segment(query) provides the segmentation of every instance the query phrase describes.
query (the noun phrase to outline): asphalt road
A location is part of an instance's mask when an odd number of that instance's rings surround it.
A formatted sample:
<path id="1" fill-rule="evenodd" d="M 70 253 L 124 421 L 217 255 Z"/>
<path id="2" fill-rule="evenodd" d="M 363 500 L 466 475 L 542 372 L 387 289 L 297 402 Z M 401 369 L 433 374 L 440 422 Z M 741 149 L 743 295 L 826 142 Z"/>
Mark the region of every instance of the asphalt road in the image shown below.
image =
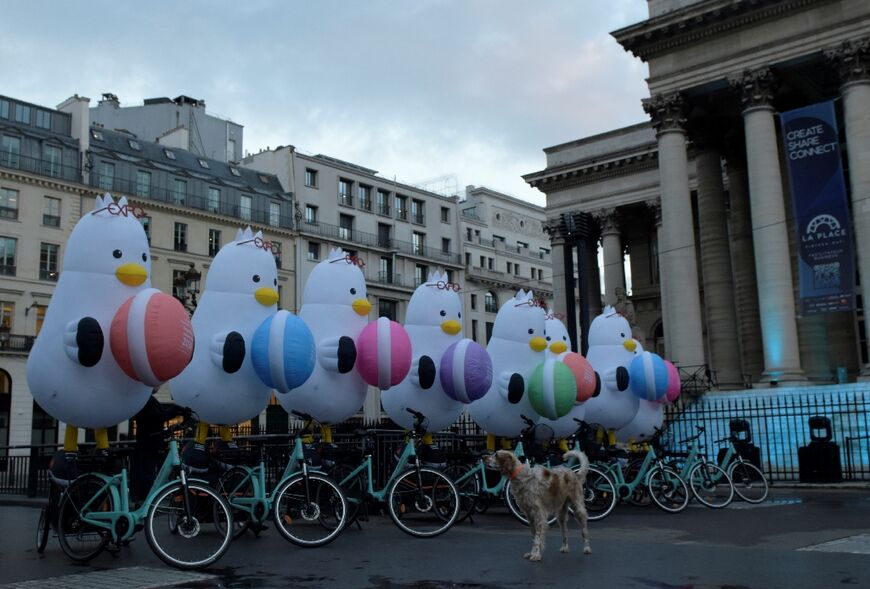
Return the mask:
<path id="1" fill-rule="evenodd" d="M 142 535 L 116 557 L 104 553 L 88 566 L 70 564 L 53 537 L 44 555 L 37 554 L 33 546 L 38 510 L 32 507 L 0 506 L 0 586 L 41 587 L 219 587 L 234 588 L 263 587 L 405 589 L 551 587 L 591 587 L 665 589 L 744 589 L 870 587 L 870 490 L 775 489 L 767 503 L 757 506 L 736 503 L 721 511 L 694 506 L 677 515 L 665 514 L 654 507 L 642 508 L 620 505 L 608 519 L 590 525 L 593 555 L 582 555 L 578 529 L 572 528 L 572 553 L 560 554 L 557 529 L 551 529 L 542 563 L 531 563 L 521 558 L 530 546 L 530 533 L 502 509 L 494 509 L 431 540 L 417 540 L 400 532 L 386 517 L 374 516 L 359 529 L 350 528 L 332 544 L 319 549 L 301 549 L 287 543 L 271 528 L 258 538 L 248 535 L 235 542 L 223 559 L 201 576 L 168 569 L 152 554 Z"/>

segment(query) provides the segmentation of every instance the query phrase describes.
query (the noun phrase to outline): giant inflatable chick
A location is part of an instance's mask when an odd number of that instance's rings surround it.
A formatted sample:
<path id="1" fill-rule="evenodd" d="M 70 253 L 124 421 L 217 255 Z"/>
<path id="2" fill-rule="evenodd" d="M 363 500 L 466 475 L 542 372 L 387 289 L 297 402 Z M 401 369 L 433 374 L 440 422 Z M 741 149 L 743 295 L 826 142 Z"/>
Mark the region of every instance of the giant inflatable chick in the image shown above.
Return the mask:
<path id="1" fill-rule="evenodd" d="M 49 414 L 67 424 L 64 449 L 69 452 L 77 451 L 77 428 L 94 429 L 98 449 L 108 448 L 107 428 L 129 419 L 144 407 L 153 389 L 125 374 L 109 350 L 111 324 L 116 313 L 125 301 L 142 290 L 150 288 L 150 258 L 148 241 L 144 229 L 124 197 L 117 202 L 107 193 L 104 198 L 98 196 L 93 210 L 82 217 L 71 232 L 64 254 L 64 268 L 58 280 L 41 329 L 29 356 L 26 369 L 28 386 L 36 402 Z"/>
<path id="2" fill-rule="evenodd" d="M 638 409 L 631 421 L 616 432 L 617 441 L 625 443 L 648 441 L 655 435 L 657 429 L 661 429 L 664 419 L 664 403 L 659 401 L 650 401 L 643 399 L 639 399 Z M 638 356 L 644 351 L 640 343 L 635 339 L 636 345 L 633 355 Z"/>
<path id="3" fill-rule="evenodd" d="M 527 392 L 528 380 L 533 370 L 545 359 L 544 352 L 548 345 L 544 337 L 545 311 L 534 298 L 532 292 L 520 289 L 515 296 L 504 303 L 498 311 L 494 324 L 491 338 L 486 348 L 492 361 L 493 381 L 490 389 L 484 397 L 470 404 L 469 411 L 476 423 L 488 433 L 487 446 L 492 451 L 495 447 L 495 436 L 516 438 L 526 426 L 521 416 L 535 420 L 537 415 L 532 409 Z"/>
<path id="4" fill-rule="evenodd" d="M 324 441 L 331 442 L 330 424 L 338 423 L 351 417 L 361 408 L 365 400 L 367 386 L 357 371 L 353 370 L 356 360 L 356 340 L 367 323 L 371 305 L 366 298 L 365 278 L 356 259 L 335 247 L 329 256 L 314 267 L 304 287 L 299 317 L 305 321 L 314 336 L 317 359 L 313 373 L 303 385 L 279 397 L 279 402 L 289 412 L 295 410 L 309 414 L 324 425 Z"/>
<path id="5" fill-rule="evenodd" d="M 551 420 L 543 417 L 538 422 L 542 427 L 537 428 L 536 433 L 541 436 L 544 432 L 554 438 L 562 440 L 571 435 L 578 429 L 579 425 L 576 420 L 584 420 L 586 402 L 574 405 L 567 414 L 555 420 Z M 545 322 L 545 336 L 548 346 L 545 354 L 547 359 L 554 359 L 561 360 L 571 349 L 571 341 L 567 329 L 560 319 L 549 315 Z M 562 443 L 563 450 L 567 452 L 567 446 Z"/>
<path id="6" fill-rule="evenodd" d="M 612 433 L 628 424 L 634 417 L 637 411 L 639 399 L 628 389 L 629 381 L 627 368 L 635 357 L 636 341 L 632 337 L 629 322 L 612 307 L 608 306 L 592 322 L 589 329 L 589 346 L 586 358 L 602 379 L 600 395 L 586 402 L 586 422 L 599 424 L 610 431 L 610 443 L 616 441 Z"/>
<path id="7" fill-rule="evenodd" d="M 197 344 L 192 361 L 182 373 L 171 381 L 172 396 L 176 403 L 191 408 L 201 419 L 196 442 L 203 445 L 208 434 L 209 424 L 221 425 L 221 439 L 226 442 L 232 440 L 229 427 L 257 416 L 267 405 L 272 390 L 258 376 L 252 363 L 251 346 L 255 330 L 268 317 L 277 313 L 277 269 L 274 257 L 259 231 L 254 235 L 249 227 L 236 233 L 235 240 L 223 246 L 216 255 L 207 274 L 204 291 L 193 315 L 192 322 Z"/>
<path id="8" fill-rule="evenodd" d="M 436 373 L 441 365 L 442 356 L 449 347 L 462 339 L 462 305 L 458 293 L 452 289 L 446 274 L 430 274 L 426 282 L 417 287 L 408 304 L 405 326 L 411 341 L 413 357 L 411 372 L 400 384 L 382 392 L 382 406 L 392 420 L 401 426 L 409 429 L 413 426 L 414 418 L 406 409 L 418 411 L 427 417 L 426 430 L 430 433 L 445 429 L 457 419 L 463 405 L 446 394 Z"/>

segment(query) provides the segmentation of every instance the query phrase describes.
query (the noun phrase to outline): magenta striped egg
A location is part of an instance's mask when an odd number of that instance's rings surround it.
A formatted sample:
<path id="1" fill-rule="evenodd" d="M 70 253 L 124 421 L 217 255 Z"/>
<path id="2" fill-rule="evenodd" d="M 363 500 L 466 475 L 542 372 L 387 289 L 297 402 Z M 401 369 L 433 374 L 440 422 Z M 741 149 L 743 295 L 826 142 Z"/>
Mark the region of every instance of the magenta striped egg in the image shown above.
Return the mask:
<path id="1" fill-rule="evenodd" d="M 366 384 L 385 390 L 401 382 L 409 374 L 411 363 L 411 344 L 409 336 L 403 326 L 382 316 L 377 321 L 371 322 L 361 331 L 356 343 L 357 348 L 356 369 Z"/>
<path id="2" fill-rule="evenodd" d="M 465 338 L 448 347 L 441 358 L 440 367 L 440 381 L 443 389 L 448 396 L 457 401 L 467 404 L 482 398 L 490 388 L 492 381 L 492 363 L 489 355 L 485 349 L 471 339 Z"/>
<path id="3" fill-rule="evenodd" d="M 667 368 L 668 376 L 668 383 L 665 397 L 661 400 L 674 403 L 681 393 L 681 381 L 678 370 L 672 362 L 665 360 L 664 362 Z"/>

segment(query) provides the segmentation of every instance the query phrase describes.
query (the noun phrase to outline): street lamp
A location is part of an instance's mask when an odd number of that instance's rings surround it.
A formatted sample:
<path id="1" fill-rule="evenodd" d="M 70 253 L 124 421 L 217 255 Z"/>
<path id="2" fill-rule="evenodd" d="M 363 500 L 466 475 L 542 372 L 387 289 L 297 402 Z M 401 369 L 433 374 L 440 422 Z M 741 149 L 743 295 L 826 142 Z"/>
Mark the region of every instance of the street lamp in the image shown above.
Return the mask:
<path id="1" fill-rule="evenodd" d="M 199 286 L 201 277 L 201 273 L 195 269 L 194 263 L 190 263 L 189 269 L 182 274 L 177 275 L 174 280 L 173 285 L 174 296 L 181 302 L 188 311 L 192 313 L 195 309 L 197 305 L 197 296 L 199 293 Z"/>

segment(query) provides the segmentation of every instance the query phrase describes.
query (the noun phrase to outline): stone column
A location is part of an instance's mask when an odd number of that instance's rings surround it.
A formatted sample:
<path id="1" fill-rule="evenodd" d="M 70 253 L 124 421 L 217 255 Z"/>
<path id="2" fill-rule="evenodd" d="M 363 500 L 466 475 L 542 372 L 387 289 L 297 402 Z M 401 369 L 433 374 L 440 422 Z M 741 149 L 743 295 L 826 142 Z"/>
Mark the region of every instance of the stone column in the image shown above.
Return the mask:
<path id="1" fill-rule="evenodd" d="M 659 256 L 663 282 L 663 305 L 667 306 L 666 315 L 671 326 L 667 330 L 667 345 L 669 360 L 684 367 L 701 365 L 705 363 L 697 264 L 695 251 L 694 228 L 689 183 L 685 123 L 682 98 L 678 93 L 666 96 L 658 95 L 644 101 L 644 108 L 650 116 L 657 133 L 661 194 L 662 230 L 659 234 Z"/>
<path id="2" fill-rule="evenodd" d="M 667 313 L 667 306 L 665 303 L 666 298 L 664 289 L 667 282 L 665 278 L 664 269 L 661 263 L 661 256 L 657 254 L 658 275 L 659 273 L 658 281 L 660 293 L 660 304 L 665 345 L 667 359 L 671 359 L 670 336 L 669 328 L 670 322 Z M 655 227 L 656 252 L 661 250 L 662 219 L 660 199 L 652 199 L 645 202 L 652 215 Z"/>
<path id="3" fill-rule="evenodd" d="M 719 152 L 708 146 L 699 150 L 695 158 L 698 196 L 698 217 L 702 281 L 704 289 L 704 306 L 710 355 L 710 368 L 715 371 L 720 388 L 738 388 L 741 384 L 741 373 L 736 314 L 734 304 L 734 288 L 727 231 L 725 196 L 722 178 L 721 158 Z"/>
<path id="4" fill-rule="evenodd" d="M 870 40 L 862 39 L 846 43 L 825 54 L 838 69 L 842 84 L 841 88 L 852 204 L 852 218 L 855 235 L 857 265 L 863 298 L 865 339 L 870 342 L 870 259 L 870 70 Z M 870 364 L 863 364 L 860 370 L 860 380 L 870 379 Z"/>
<path id="5" fill-rule="evenodd" d="M 740 344 L 742 372 L 749 375 L 753 382 L 757 382 L 761 377 L 764 368 L 762 339 L 759 315 L 754 253 L 752 239 L 752 228 L 746 168 L 743 153 L 744 146 L 737 147 L 733 143 L 727 153 L 727 173 L 730 208 L 730 235 L 731 253 L 734 284 L 734 303 L 737 314 L 737 324 Z M 738 138 L 743 143 L 743 137 Z"/>
<path id="6" fill-rule="evenodd" d="M 800 363 L 793 286 L 779 154 L 772 103 L 773 95 L 773 73 L 768 69 L 748 71 L 730 83 L 741 93 L 744 124 L 756 272 L 765 368 L 762 381 L 784 383 L 806 382 Z"/>
<path id="7" fill-rule="evenodd" d="M 593 235 L 590 239 L 590 262 L 589 266 L 591 270 L 590 275 L 590 289 L 589 293 L 590 301 L 590 316 L 592 319 L 601 314 L 603 310 L 602 299 L 602 292 L 600 272 L 600 268 L 598 260 L 598 237 Z"/>
<path id="8" fill-rule="evenodd" d="M 594 215 L 600 226 L 604 268 L 604 305 L 614 305 L 617 299 L 616 293 L 618 288 L 625 288 L 624 260 L 623 247 L 620 235 L 620 227 L 617 208 L 603 209 Z"/>
<path id="9" fill-rule="evenodd" d="M 561 231 L 559 219 L 548 220 L 543 229 L 549 234 L 551 245 L 551 259 L 553 294 L 553 311 L 565 315 L 565 323 L 571 333 L 568 323 L 568 317 L 574 317 L 575 333 L 579 333 L 576 309 L 573 314 L 569 313 L 567 300 L 576 296 L 567 290 L 569 281 L 566 275 L 566 256 L 573 256 L 573 248 L 567 246 Z M 570 282 L 573 288 L 573 275 Z"/>

